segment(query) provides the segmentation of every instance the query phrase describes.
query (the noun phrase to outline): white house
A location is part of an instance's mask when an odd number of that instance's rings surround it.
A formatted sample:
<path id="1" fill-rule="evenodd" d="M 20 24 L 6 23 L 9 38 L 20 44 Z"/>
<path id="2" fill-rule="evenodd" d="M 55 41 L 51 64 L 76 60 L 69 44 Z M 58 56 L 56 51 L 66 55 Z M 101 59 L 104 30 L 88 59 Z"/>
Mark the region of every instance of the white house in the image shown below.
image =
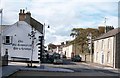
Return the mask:
<path id="1" fill-rule="evenodd" d="M 119 58 L 120 52 L 119 48 L 120 48 L 119 44 L 119 40 L 120 32 L 117 27 L 116 29 L 115 29 L 111 30 L 101 36 L 97 38 L 96 39 L 94 42 L 94 63 L 97 63 L 113 67 L 115 68 L 120 67 L 119 63 L 120 57 Z"/>
<path id="2" fill-rule="evenodd" d="M 62 49 L 63 55 L 67 55 L 66 56 L 68 59 L 72 57 L 73 49 L 73 45 L 65 45 Z"/>
<path id="3" fill-rule="evenodd" d="M 19 17 L 19 22 L 18 20 L 15 24 L 11 25 L 3 25 L 2 28 L 2 45 L 1 43 L 2 49 L 1 47 L 2 51 L 1 51 L 2 53 L 1 54 L 2 56 L 5 55 L 5 52 L 8 51 L 9 59 L 10 60 L 14 59 L 12 58 L 18 58 L 20 59 L 27 58 L 30 62 L 32 54 L 33 51 L 33 55 L 32 60 L 35 61 L 39 61 L 38 56 L 39 58 L 39 53 L 38 51 L 39 49 L 37 45 L 39 42 L 39 36 L 42 36 L 43 25 L 34 19 L 29 15 L 31 15 L 29 11 L 29 13 L 24 13 L 24 10 L 20 10 Z M 34 43 L 32 43 L 32 39 L 33 37 L 30 36 L 31 32 L 32 32 L 34 31 Z"/>

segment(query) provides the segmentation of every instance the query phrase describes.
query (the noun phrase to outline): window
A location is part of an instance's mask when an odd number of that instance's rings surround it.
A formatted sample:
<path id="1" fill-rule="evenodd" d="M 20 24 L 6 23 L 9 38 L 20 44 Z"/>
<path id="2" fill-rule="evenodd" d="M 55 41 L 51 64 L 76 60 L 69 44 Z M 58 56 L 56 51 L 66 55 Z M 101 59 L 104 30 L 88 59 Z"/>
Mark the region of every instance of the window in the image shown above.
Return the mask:
<path id="1" fill-rule="evenodd" d="M 98 59 L 98 51 L 96 54 L 96 62 Z"/>
<path id="2" fill-rule="evenodd" d="M 108 49 L 110 49 L 110 39 L 108 39 Z"/>
<path id="3" fill-rule="evenodd" d="M 103 51 L 104 45 L 104 40 L 102 40 L 101 48 Z"/>
<path id="4" fill-rule="evenodd" d="M 97 45 L 99 45 L 99 41 L 97 41 L 96 44 L 96 50 L 97 50 L 99 46 Z"/>
<path id="5" fill-rule="evenodd" d="M 102 65 L 104 62 L 104 54 L 102 52 Z"/>
<path id="6" fill-rule="evenodd" d="M 108 52 L 107 55 L 107 62 L 110 63 L 110 52 Z"/>
<path id="7" fill-rule="evenodd" d="M 12 36 L 5 36 L 4 39 L 4 44 L 8 45 L 12 44 Z"/>

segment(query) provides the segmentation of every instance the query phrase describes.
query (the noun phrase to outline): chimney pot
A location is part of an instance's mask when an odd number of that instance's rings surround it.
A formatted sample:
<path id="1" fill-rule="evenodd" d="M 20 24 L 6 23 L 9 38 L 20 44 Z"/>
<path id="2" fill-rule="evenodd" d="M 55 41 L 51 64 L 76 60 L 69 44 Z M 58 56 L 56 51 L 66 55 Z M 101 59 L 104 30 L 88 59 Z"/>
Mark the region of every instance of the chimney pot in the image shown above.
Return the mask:
<path id="1" fill-rule="evenodd" d="M 26 10 L 22 9 L 24 10 L 20 9 L 19 17 L 19 21 L 24 21 L 25 19 L 25 15 L 27 15 L 23 12 Z"/>
<path id="2" fill-rule="evenodd" d="M 20 9 L 20 13 L 22 13 L 22 9 Z"/>
<path id="3" fill-rule="evenodd" d="M 23 14 L 25 12 L 24 8 L 23 10 Z"/>

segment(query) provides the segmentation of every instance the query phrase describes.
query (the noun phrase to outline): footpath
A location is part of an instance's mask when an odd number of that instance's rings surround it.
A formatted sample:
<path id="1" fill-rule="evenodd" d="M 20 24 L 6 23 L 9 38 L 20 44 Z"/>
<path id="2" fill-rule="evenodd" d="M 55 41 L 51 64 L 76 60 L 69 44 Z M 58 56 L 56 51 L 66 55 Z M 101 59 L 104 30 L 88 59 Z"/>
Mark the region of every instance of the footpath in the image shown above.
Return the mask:
<path id="1" fill-rule="evenodd" d="M 118 73 L 120 73 L 120 69 L 114 68 L 113 67 L 100 64 L 96 63 L 84 62 L 81 63 L 83 64 L 94 68 L 101 69 L 108 70 Z"/>
<path id="2" fill-rule="evenodd" d="M 2 77 L 3 78 L 7 77 L 17 72 L 18 71 L 25 71 L 23 70 L 28 71 L 41 71 L 44 72 L 42 71 L 47 72 L 45 71 L 52 72 L 75 72 L 72 70 L 60 68 L 54 68 L 45 66 L 43 65 L 35 67 L 37 68 L 30 67 L 26 67 L 26 64 L 24 63 L 16 63 L 16 65 L 12 64 L 10 64 L 7 66 L 0 67 L 0 69 L 2 73 L 0 76 L 0 78 Z"/>

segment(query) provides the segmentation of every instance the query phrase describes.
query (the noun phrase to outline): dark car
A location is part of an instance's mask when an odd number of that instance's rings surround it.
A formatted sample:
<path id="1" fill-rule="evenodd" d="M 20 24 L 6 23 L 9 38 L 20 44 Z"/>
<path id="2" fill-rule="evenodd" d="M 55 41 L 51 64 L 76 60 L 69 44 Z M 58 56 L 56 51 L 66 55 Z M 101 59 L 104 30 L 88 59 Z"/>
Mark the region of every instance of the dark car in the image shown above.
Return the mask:
<path id="1" fill-rule="evenodd" d="M 76 55 L 70 59 L 72 59 L 72 61 L 77 62 L 81 62 L 82 58 L 78 55 Z"/>
<path id="2" fill-rule="evenodd" d="M 63 60 L 61 59 L 54 59 L 53 64 L 63 64 Z"/>

